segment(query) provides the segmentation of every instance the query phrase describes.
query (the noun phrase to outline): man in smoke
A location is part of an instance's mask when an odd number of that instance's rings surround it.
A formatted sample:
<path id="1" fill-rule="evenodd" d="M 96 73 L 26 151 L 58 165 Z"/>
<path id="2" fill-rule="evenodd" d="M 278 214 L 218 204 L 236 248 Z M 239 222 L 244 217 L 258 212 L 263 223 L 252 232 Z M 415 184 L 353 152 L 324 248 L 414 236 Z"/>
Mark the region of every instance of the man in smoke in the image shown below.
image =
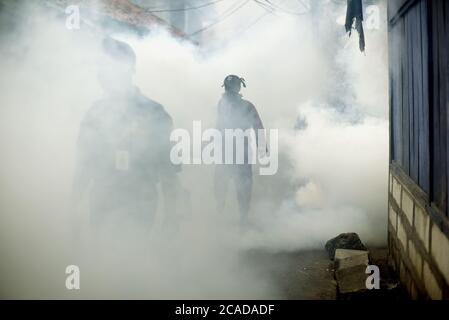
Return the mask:
<path id="1" fill-rule="evenodd" d="M 79 134 L 76 173 L 74 187 L 74 201 L 79 202 L 83 192 L 90 188 L 90 222 L 95 226 L 126 226 L 124 225 L 151 227 L 157 207 L 157 184 L 161 183 L 165 199 L 164 206 L 167 214 L 174 214 L 177 185 L 177 168 L 171 164 L 169 155 L 171 146 L 169 138 L 172 128 L 172 119 L 161 105 L 143 96 L 133 84 L 132 80 L 136 63 L 136 56 L 130 45 L 108 38 L 102 42 L 103 55 L 98 64 L 98 79 L 104 90 L 104 96 L 91 107 L 82 121 Z"/>
<path id="2" fill-rule="evenodd" d="M 244 136 L 244 150 L 238 149 L 236 142 L 238 138 L 234 137 L 233 148 L 233 164 L 228 164 L 218 165 L 216 169 L 215 178 L 215 193 L 217 204 L 217 211 L 221 214 L 224 210 L 227 191 L 228 186 L 231 181 L 234 183 L 237 193 L 237 198 L 239 207 L 241 226 L 244 227 L 248 225 L 253 180 L 252 175 L 252 167 L 249 155 L 249 136 Z M 234 75 L 230 75 L 225 78 L 223 86 L 225 88 L 225 92 L 218 104 L 218 110 L 217 129 L 221 131 L 223 137 L 226 137 L 225 130 L 241 130 L 245 132 L 248 130 L 255 129 L 256 144 L 259 144 L 258 137 L 258 130 L 264 130 L 263 124 L 255 107 L 251 102 L 243 99 L 240 93 L 242 85 L 246 88 L 245 79 Z M 225 141 L 223 141 L 223 158 L 225 164 L 226 152 Z M 243 159 L 243 163 L 238 164 L 239 152 Z"/>

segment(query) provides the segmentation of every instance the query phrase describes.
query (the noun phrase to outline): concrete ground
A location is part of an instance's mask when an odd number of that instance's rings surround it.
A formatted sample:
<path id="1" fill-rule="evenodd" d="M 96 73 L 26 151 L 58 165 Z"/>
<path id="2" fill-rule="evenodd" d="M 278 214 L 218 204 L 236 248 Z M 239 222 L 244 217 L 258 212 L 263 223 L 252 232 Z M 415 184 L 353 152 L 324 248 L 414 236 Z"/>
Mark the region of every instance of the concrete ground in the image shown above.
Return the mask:
<path id="1" fill-rule="evenodd" d="M 311 251 L 291 253 L 283 253 L 267 254 L 266 252 L 256 251 L 251 252 L 246 259 L 259 268 L 263 268 L 264 273 L 270 276 L 278 286 L 283 295 L 276 298 L 295 300 L 335 300 L 337 297 L 336 282 L 333 278 L 332 265 L 326 253 L 323 249 L 322 251 Z"/>
<path id="2" fill-rule="evenodd" d="M 276 298 L 294 300 L 390 300 L 394 301 L 407 299 L 394 274 L 387 264 L 388 250 L 383 248 L 379 249 L 375 248 L 369 248 L 370 252 L 371 264 L 379 266 L 381 273 L 381 290 L 370 291 L 343 296 L 338 294 L 337 283 L 334 278 L 333 267 L 333 261 L 330 260 L 326 251 L 322 250 L 307 251 L 291 253 L 270 253 L 259 251 L 253 251 L 249 253 L 246 258 L 249 262 L 260 268 L 277 283 L 281 292 L 283 293 L 281 297 L 274 297 Z"/>

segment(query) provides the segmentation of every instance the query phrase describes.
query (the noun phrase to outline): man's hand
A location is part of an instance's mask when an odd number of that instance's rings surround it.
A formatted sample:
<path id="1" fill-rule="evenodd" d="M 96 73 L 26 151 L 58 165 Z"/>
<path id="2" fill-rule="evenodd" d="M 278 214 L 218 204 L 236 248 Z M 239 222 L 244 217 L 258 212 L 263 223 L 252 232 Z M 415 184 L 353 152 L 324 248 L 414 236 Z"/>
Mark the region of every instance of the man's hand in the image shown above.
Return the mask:
<path id="1" fill-rule="evenodd" d="M 258 154 L 260 158 L 270 157 L 269 156 L 269 151 L 268 146 L 264 146 L 266 147 L 258 147 Z"/>

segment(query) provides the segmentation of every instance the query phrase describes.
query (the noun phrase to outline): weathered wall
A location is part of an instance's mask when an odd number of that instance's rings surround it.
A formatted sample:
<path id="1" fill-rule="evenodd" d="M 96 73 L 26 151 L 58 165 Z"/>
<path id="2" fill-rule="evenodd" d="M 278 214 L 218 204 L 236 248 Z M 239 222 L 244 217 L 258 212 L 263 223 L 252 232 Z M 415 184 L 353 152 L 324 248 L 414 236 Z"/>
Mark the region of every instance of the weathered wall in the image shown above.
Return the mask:
<path id="1" fill-rule="evenodd" d="M 445 39 L 448 29 L 448 18 L 449 4 L 443 0 L 426 1 L 422 0 L 390 0 L 389 6 L 390 80 L 391 157 L 389 199 L 389 240 L 391 263 L 398 273 L 402 282 L 413 298 L 449 299 L 449 225 L 447 201 L 448 197 L 448 156 L 447 95 L 448 83 L 448 44 Z"/>
<path id="2" fill-rule="evenodd" d="M 425 195 L 416 185 L 402 170 L 399 166 L 392 164 L 390 176 L 389 195 L 389 236 L 390 262 L 400 277 L 401 282 L 407 289 L 413 298 L 449 299 L 449 237 L 442 232 L 440 224 L 434 221 L 428 207 L 428 202 Z"/>

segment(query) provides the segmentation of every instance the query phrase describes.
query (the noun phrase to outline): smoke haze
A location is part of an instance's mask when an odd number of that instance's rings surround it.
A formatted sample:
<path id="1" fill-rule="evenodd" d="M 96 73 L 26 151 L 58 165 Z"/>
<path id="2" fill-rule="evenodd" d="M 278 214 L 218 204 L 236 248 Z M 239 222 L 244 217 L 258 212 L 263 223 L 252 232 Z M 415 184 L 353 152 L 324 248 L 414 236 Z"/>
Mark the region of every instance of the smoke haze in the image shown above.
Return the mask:
<path id="1" fill-rule="evenodd" d="M 213 166 L 185 166 L 179 175 L 183 188 L 188 191 L 192 210 L 168 231 L 162 226 L 164 201 L 160 201 L 154 228 L 149 236 L 139 233 L 136 225 L 116 232 L 89 228 L 87 198 L 74 206 L 71 202 L 71 191 L 76 159 L 76 143 L 81 120 L 92 104 L 104 95 L 96 77 L 102 35 L 85 28 L 69 31 L 64 20 L 33 6 L 23 8 L 23 18 L 11 31 L 1 30 L 0 61 L 0 144 L 2 159 L 0 170 L 0 297 L 5 298 L 68 298 L 235 299 L 246 298 L 257 299 L 282 298 L 283 294 L 270 277 L 244 262 L 244 253 L 254 249 L 275 252 L 322 249 L 326 240 L 343 232 L 357 232 L 368 245 L 384 245 L 386 241 L 388 138 L 387 101 L 388 96 L 386 22 L 381 23 L 381 29 L 367 33 L 367 55 L 360 54 L 356 35 L 347 40 L 343 26 L 335 54 L 330 54 L 326 44 L 336 40 L 328 39 L 325 30 L 318 34 L 310 17 L 269 16 L 229 43 L 202 48 L 175 39 L 161 28 L 140 39 L 122 31 L 113 36 L 130 44 L 137 56 L 135 83 L 145 95 L 162 104 L 172 117 L 176 128 L 192 129 L 192 121 L 201 120 L 205 128 L 215 125 L 217 103 L 222 93 L 221 83 L 226 75 L 235 73 L 245 78 L 249 87 L 242 94 L 257 107 L 266 128 L 279 129 L 280 169 L 274 177 L 255 176 L 251 217 L 253 228 L 243 235 L 238 228 L 238 213 L 234 189 L 230 189 L 228 206 L 223 217 L 216 213 L 213 191 Z M 73 293 L 65 288 L 65 268 L 73 263 L 81 269 L 81 290 Z M 341 94 L 345 108 L 328 93 L 343 87 L 348 89 Z M 324 10 L 318 15 L 322 20 L 339 27 Z M 77 216 L 82 226 L 79 236 L 73 231 Z"/>

